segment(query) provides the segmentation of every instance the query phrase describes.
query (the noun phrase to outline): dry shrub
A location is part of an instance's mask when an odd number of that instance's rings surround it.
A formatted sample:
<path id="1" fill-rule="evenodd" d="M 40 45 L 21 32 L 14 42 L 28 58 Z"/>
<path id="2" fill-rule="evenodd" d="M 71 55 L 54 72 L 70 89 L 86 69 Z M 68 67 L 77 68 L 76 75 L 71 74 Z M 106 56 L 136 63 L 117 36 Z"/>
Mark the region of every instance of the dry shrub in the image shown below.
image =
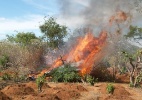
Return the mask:
<path id="1" fill-rule="evenodd" d="M 113 81 L 113 78 L 110 72 L 104 64 L 100 64 L 97 66 L 95 66 L 91 73 L 91 74 L 95 79 L 98 78 L 98 81 Z"/>
<path id="2" fill-rule="evenodd" d="M 5 54 L 9 57 L 10 61 L 10 65 L 14 67 L 26 67 L 31 68 L 31 69 L 36 67 L 40 65 L 42 63 L 41 60 L 43 52 L 43 50 L 42 46 L 37 44 L 38 45 L 34 45 L 32 44 L 28 46 L 23 47 L 17 44 L 13 44 L 8 42 L 1 42 L 0 45 L 0 55 L 1 57 L 4 53 Z"/>

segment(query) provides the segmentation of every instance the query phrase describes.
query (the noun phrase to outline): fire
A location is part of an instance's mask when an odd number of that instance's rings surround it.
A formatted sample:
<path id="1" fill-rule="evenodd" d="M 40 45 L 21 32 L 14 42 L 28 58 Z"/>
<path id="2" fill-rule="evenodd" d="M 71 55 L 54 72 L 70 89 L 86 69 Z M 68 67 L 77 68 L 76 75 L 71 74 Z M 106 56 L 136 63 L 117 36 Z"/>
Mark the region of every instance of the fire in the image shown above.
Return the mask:
<path id="1" fill-rule="evenodd" d="M 79 39 L 77 44 L 76 47 L 71 50 L 69 54 L 62 57 L 62 59 L 61 59 L 59 58 L 54 62 L 51 68 L 52 69 L 53 69 L 62 65 L 63 63 L 63 61 L 61 60 L 64 60 L 68 62 L 73 62 L 71 63 L 77 62 L 75 63 L 82 61 L 82 63 L 78 66 L 81 70 L 80 72 L 82 75 L 90 72 L 95 61 L 94 60 L 95 55 L 99 53 L 101 50 L 106 41 L 107 36 L 107 32 L 105 31 L 103 31 L 101 32 L 99 37 L 94 37 L 92 33 L 90 33 L 90 32 L 85 35 L 86 36 L 82 37 Z"/>
<path id="2" fill-rule="evenodd" d="M 83 37 L 78 38 L 78 40 L 75 47 L 67 54 L 59 57 L 57 60 L 55 60 L 51 67 L 47 70 L 43 70 L 38 76 L 40 76 L 47 72 L 51 71 L 51 70 L 60 66 L 64 64 L 64 62 L 70 63 L 74 64 L 75 63 L 80 70 L 80 74 L 83 75 L 84 75 L 91 72 L 92 69 L 94 64 L 98 62 L 102 57 L 103 53 L 101 52 L 105 46 L 106 45 L 107 33 L 106 31 L 102 31 L 99 36 L 100 37 L 95 37 L 94 38 L 93 33 L 89 32 Z M 121 11 L 117 12 L 116 11 L 116 15 L 115 13 L 114 15 L 110 17 L 109 22 L 109 26 L 113 26 L 111 25 L 116 22 L 116 23 L 120 23 L 125 22 L 128 18 L 129 17 L 125 12 Z M 100 54 L 102 55 L 99 55 Z"/>
<path id="3" fill-rule="evenodd" d="M 111 26 L 113 22 L 121 22 L 119 23 L 124 22 L 128 19 L 128 16 L 125 12 L 121 11 L 117 12 L 115 15 L 111 16 L 111 17 L 109 21 L 110 26 Z"/>
<path id="4" fill-rule="evenodd" d="M 95 62 L 95 59 L 94 59 L 97 54 L 101 51 L 106 42 L 107 34 L 108 33 L 104 31 L 103 30 L 100 34 L 99 38 L 94 38 L 94 42 L 90 42 L 90 45 L 89 43 L 91 50 L 91 51 L 88 55 L 84 61 L 79 67 L 82 69 L 81 72 L 82 75 L 89 73 L 91 72 L 89 71 L 91 71 L 93 66 Z"/>

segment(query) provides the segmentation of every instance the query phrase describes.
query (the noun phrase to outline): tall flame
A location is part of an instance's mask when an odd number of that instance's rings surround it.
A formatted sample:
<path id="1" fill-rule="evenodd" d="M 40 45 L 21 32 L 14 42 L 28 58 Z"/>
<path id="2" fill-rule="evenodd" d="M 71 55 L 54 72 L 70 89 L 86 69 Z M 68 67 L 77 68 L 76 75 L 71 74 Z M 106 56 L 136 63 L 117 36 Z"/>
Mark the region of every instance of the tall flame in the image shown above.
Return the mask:
<path id="1" fill-rule="evenodd" d="M 88 33 L 83 37 L 79 39 L 77 44 L 76 47 L 71 50 L 69 54 L 66 54 L 66 55 L 62 57 L 62 59 L 59 58 L 56 60 L 55 61 L 50 69 L 50 70 L 60 66 L 63 64 L 63 60 L 65 60 L 65 61 L 74 63 L 74 62 L 78 63 L 76 62 L 83 62 L 78 66 L 81 70 L 81 74 L 85 74 L 90 72 L 94 63 L 94 58 L 96 54 L 100 52 L 102 48 L 106 41 L 107 36 L 107 32 L 106 31 L 102 31 L 100 34 L 100 36 L 98 38 L 93 36 L 93 34 L 89 32 L 90 33 Z"/>

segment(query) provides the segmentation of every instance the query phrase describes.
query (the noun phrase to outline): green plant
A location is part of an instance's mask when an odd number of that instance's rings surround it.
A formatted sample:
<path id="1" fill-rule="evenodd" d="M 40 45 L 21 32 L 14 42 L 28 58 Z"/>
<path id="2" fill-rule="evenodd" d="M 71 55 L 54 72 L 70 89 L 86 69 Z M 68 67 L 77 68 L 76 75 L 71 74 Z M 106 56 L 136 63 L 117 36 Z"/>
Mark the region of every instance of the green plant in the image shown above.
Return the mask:
<path id="1" fill-rule="evenodd" d="M 111 84 L 107 84 L 107 88 L 106 88 L 108 93 L 111 93 L 111 95 L 114 91 L 115 87 Z"/>
<path id="2" fill-rule="evenodd" d="M 26 75 L 23 75 L 19 77 L 20 81 L 26 81 L 27 77 Z"/>
<path id="3" fill-rule="evenodd" d="M 43 75 L 44 76 L 39 76 L 36 80 L 37 88 L 38 86 L 38 91 L 41 92 L 42 91 L 42 87 L 46 80 L 44 79 L 47 78 Z"/>
<path id="4" fill-rule="evenodd" d="M 126 66 L 122 67 L 120 70 L 120 74 L 124 74 L 128 71 L 127 70 Z"/>
<path id="5" fill-rule="evenodd" d="M 129 85 L 130 87 L 134 87 L 134 86 L 130 81 Z"/>
<path id="6" fill-rule="evenodd" d="M 11 78 L 10 74 L 6 73 L 5 72 L 2 76 L 2 80 L 11 80 Z"/>
<path id="7" fill-rule="evenodd" d="M 8 67 L 7 63 L 9 62 L 9 57 L 5 54 L 3 54 L 0 59 L 0 65 L 4 68 Z"/>
<path id="8" fill-rule="evenodd" d="M 130 84 L 131 82 L 132 86 L 136 87 L 139 86 L 142 79 L 142 73 L 140 63 L 142 62 L 141 57 L 142 59 L 142 50 L 140 50 L 142 49 L 138 50 L 134 53 L 130 53 L 126 51 L 122 51 L 122 56 L 124 60 L 125 63 L 128 63 L 129 61 L 130 66 L 127 66 L 127 69 L 130 75 L 129 74 L 130 78 Z"/>
<path id="9" fill-rule="evenodd" d="M 69 64 L 64 65 L 63 67 L 59 67 L 59 68 L 53 70 L 51 74 L 52 78 L 52 81 L 57 82 L 77 82 L 81 81 L 81 77 L 77 71 L 75 67 L 74 67 Z"/>
<path id="10" fill-rule="evenodd" d="M 55 18 L 51 17 L 48 19 L 47 20 L 45 16 L 44 22 L 45 21 L 42 25 L 39 26 L 41 27 L 39 27 L 42 33 L 43 33 L 43 37 L 46 41 L 48 45 L 48 47 L 53 48 L 54 49 L 59 48 L 60 44 L 63 44 L 64 42 L 64 40 L 63 40 L 67 35 L 67 27 L 65 25 L 61 25 L 56 22 Z"/>
<path id="11" fill-rule="evenodd" d="M 13 43 L 17 43 L 21 45 L 21 46 L 25 46 L 31 44 L 31 40 L 34 39 L 38 39 L 38 36 L 37 38 L 33 32 L 18 32 L 16 35 L 16 36 L 11 35 L 13 36 L 7 35 L 7 40 L 8 40 Z"/>
<path id="12" fill-rule="evenodd" d="M 86 82 L 90 83 L 90 85 L 94 85 L 95 82 L 97 82 L 97 77 L 96 79 L 92 76 L 87 74 L 86 77 Z"/>

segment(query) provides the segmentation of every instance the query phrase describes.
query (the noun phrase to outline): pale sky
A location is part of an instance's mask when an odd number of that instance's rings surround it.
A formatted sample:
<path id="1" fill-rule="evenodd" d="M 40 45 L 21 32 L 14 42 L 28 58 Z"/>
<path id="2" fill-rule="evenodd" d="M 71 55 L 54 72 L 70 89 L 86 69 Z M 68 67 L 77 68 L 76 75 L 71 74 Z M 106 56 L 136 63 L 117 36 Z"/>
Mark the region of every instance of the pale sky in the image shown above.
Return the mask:
<path id="1" fill-rule="evenodd" d="M 23 32 L 34 32 L 37 36 L 41 35 L 40 28 L 39 30 L 39 25 L 43 22 L 43 18 L 46 16 L 53 16 L 56 18 L 57 18 L 58 23 L 64 24 L 65 25 L 71 28 L 77 26 L 79 22 L 80 24 L 82 21 L 82 19 L 75 16 L 70 18 L 63 18 L 60 13 L 62 0 L 1 0 L 0 7 L 0 40 L 6 38 L 6 34 L 10 35 L 14 34 L 18 34 L 14 31 Z M 82 6 L 87 6 L 87 4 L 86 2 L 82 2 L 82 0 L 73 0 L 71 1 Z M 76 20 L 77 21 L 72 21 L 72 20 Z"/>

